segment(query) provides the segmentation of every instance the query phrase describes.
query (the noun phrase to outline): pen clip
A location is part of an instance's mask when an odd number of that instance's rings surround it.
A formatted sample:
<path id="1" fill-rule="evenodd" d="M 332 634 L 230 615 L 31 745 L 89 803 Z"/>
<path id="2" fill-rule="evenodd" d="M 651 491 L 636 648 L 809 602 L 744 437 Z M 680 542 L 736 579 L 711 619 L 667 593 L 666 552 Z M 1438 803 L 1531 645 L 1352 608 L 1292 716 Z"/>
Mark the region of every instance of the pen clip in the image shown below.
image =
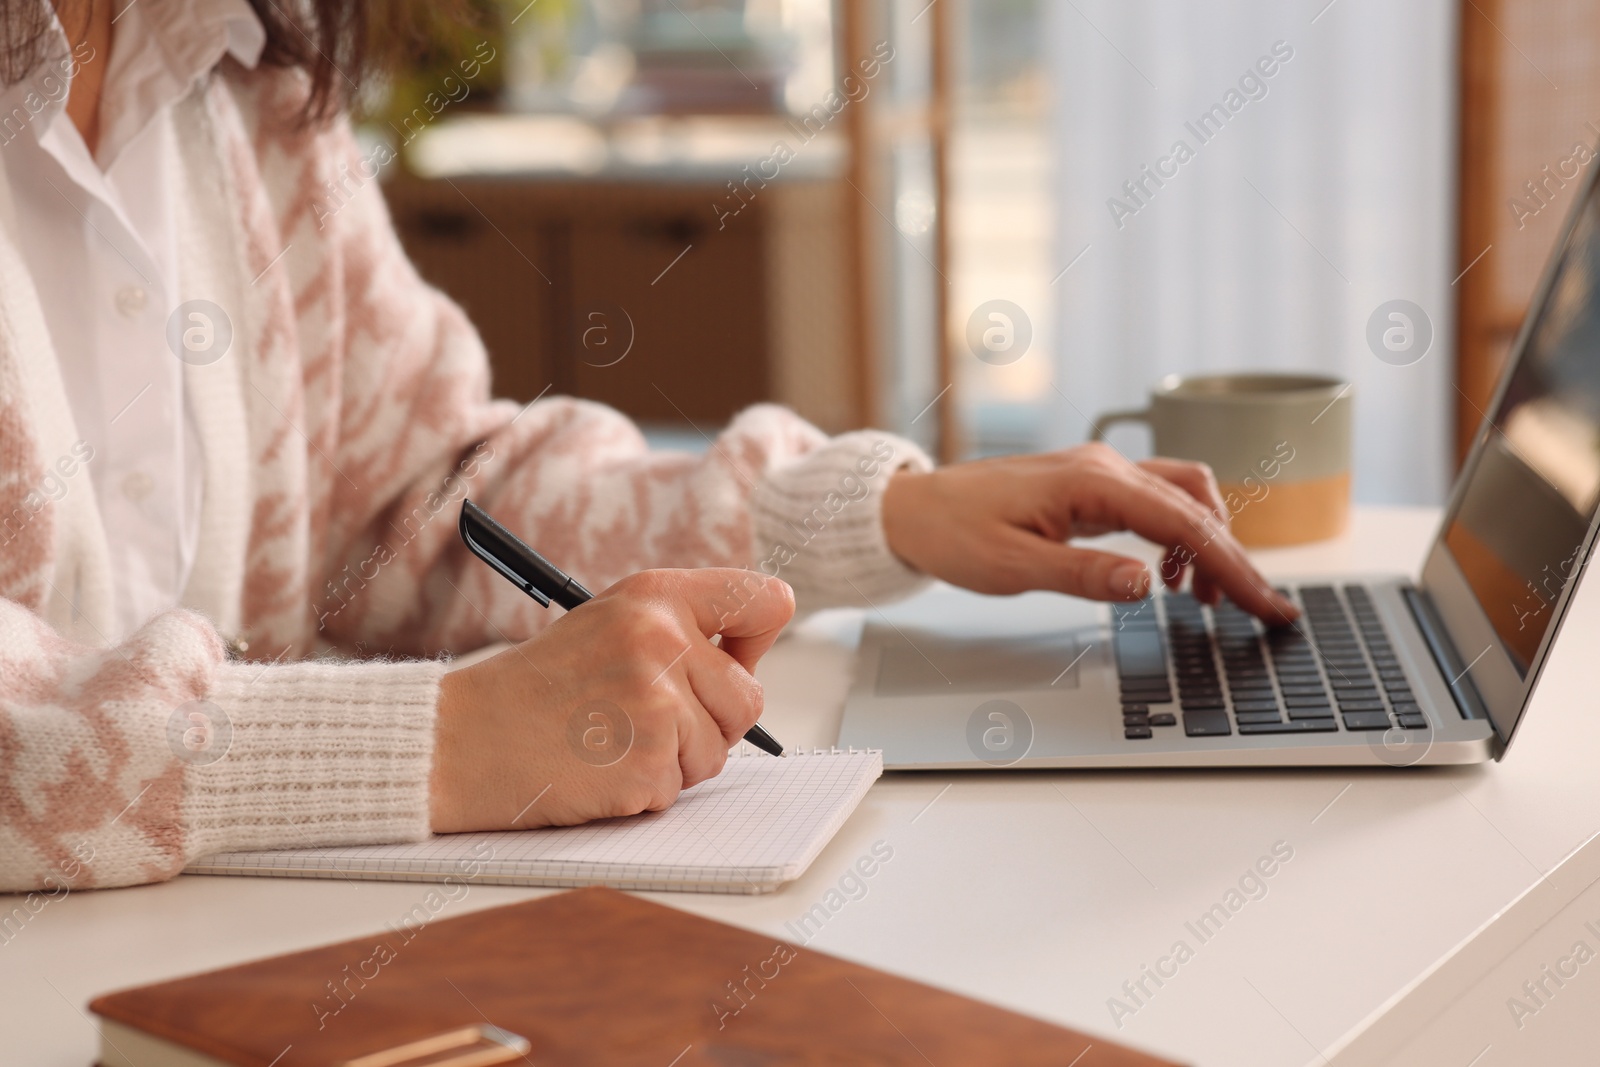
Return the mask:
<path id="1" fill-rule="evenodd" d="M 459 531 L 467 547 L 474 555 L 494 569 L 546 608 L 550 607 L 552 599 L 528 579 L 514 571 L 493 552 L 483 545 L 476 533 L 483 526 L 478 514 L 479 509 L 469 501 L 464 501 L 458 524 Z"/>

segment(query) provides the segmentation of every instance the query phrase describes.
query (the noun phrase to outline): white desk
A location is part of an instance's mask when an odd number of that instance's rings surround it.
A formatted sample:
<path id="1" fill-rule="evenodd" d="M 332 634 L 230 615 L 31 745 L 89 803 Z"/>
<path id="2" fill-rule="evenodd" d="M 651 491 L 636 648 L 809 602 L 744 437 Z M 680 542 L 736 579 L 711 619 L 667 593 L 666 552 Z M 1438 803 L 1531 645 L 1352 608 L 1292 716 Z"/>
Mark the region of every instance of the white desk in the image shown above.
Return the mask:
<path id="1" fill-rule="evenodd" d="M 895 850 L 866 891 L 830 917 L 810 946 L 1209 1067 L 1308 1064 L 1600 827 L 1600 715 L 1595 715 L 1594 651 L 1600 644 L 1600 586 L 1580 598 L 1516 745 L 1502 764 L 1476 768 L 1396 771 L 987 773 L 887 776 L 805 877 L 775 895 L 749 898 L 658 894 L 664 903 L 793 940 L 784 923 L 802 916 L 880 838 Z M 423 885 L 186 877 L 165 885 L 74 895 L 49 906 L 0 952 L 0 1061 L 44 1067 L 85 1067 L 98 1040 L 82 1007 L 100 992 L 368 933 L 406 913 L 427 889 Z M 779 645 L 762 665 L 772 730 L 788 744 L 826 744 L 835 737 L 859 616 L 838 611 L 812 619 Z M 1338 569 L 1414 571 L 1432 528 L 1433 512 L 1363 509 L 1350 536 L 1332 544 L 1260 555 L 1269 574 L 1309 574 Z M 1294 850 L 1267 888 L 1204 944 L 1186 929 L 1280 840 Z M 1106 1002 L 1182 938 L 1195 952 L 1117 1029 Z M 526 898 L 541 891 L 476 886 L 441 916 Z M 1598 962 L 1562 1003 L 1592 1008 L 1600 994 Z M 1473 1067 L 1520 1062 L 1515 1049 L 1501 1043 Z M 1504 982 L 1509 997 L 1525 976 Z"/>

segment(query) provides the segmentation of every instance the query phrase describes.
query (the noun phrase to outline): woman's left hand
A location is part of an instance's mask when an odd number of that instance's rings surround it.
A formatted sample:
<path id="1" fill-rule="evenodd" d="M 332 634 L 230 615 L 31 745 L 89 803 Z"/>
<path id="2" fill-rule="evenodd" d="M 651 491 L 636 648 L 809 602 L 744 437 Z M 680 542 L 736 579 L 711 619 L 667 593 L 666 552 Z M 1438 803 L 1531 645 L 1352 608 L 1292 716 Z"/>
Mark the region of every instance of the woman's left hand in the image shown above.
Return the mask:
<path id="1" fill-rule="evenodd" d="M 982 593 L 1009 594 L 1042 588 L 1094 599 L 1128 601 L 1148 596 L 1152 580 L 1144 563 L 1128 557 L 1068 544 L 1071 539 L 1126 529 L 1167 548 L 1159 574 L 1166 586 L 1177 589 L 1191 568 L 1195 595 L 1210 603 L 1224 595 L 1270 624 L 1290 622 L 1299 612 L 1256 571 L 1228 527 L 1228 516 L 1211 471 L 1206 465 L 1168 459 L 1131 463 L 1107 445 L 1094 443 L 1050 453 L 975 461 L 924 473 L 901 471 L 885 487 L 882 522 L 890 548 L 905 562 L 929 574 Z"/>

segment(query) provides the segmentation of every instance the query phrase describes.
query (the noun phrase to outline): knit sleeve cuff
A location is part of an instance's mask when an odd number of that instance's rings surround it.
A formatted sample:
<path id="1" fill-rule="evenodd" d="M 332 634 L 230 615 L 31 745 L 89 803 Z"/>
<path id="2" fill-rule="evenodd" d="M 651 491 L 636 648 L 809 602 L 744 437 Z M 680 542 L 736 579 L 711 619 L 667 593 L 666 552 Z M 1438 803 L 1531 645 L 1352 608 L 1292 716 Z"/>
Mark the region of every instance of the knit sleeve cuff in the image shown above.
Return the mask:
<path id="1" fill-rule="evenodd" d="M 277 666 L 223 664 L 207 701 L 197 702 L 184 758 L 188 764 L 183 804 L 191 857 L 225 851 L 413 841 L 430 833 L 429 790 L 437 705 L 444 664 L 429 660 L 392 663 L 306 663 Z"/>
<path id="2" fill-rule="evenodd" d="M 889 548 L 882 525 L 882 496 L 890 478 L 899 470 L 928 471 L 934 464 L 916 444 L 888 433 L 868 430 L 838 436 L 793 462 L 766 472 L 749 498 L 757 565 L 763 572 L 786 580 L 794 589 L 798 610 L 807 611 L 833 606 L 869 606 L 908 595 L 927 583 L 927 577 L 903 563 Z"/>

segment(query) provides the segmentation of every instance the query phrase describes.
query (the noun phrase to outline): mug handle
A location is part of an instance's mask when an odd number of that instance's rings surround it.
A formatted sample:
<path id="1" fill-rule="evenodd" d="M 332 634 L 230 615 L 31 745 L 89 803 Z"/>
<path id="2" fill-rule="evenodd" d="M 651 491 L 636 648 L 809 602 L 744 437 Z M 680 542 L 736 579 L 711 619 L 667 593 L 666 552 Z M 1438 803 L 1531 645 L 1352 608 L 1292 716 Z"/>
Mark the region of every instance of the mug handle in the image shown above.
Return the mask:
<path id="1" fill-rule="evenodd" d="M 1094 421 L 1091 433 L 1091 441 L 1102 441 L 1111 427 L 1120 422 L 1141 422 L 1150 425 L 1150 410 L 1148 409 L 1115 411 L 1104 413 Z"/>

